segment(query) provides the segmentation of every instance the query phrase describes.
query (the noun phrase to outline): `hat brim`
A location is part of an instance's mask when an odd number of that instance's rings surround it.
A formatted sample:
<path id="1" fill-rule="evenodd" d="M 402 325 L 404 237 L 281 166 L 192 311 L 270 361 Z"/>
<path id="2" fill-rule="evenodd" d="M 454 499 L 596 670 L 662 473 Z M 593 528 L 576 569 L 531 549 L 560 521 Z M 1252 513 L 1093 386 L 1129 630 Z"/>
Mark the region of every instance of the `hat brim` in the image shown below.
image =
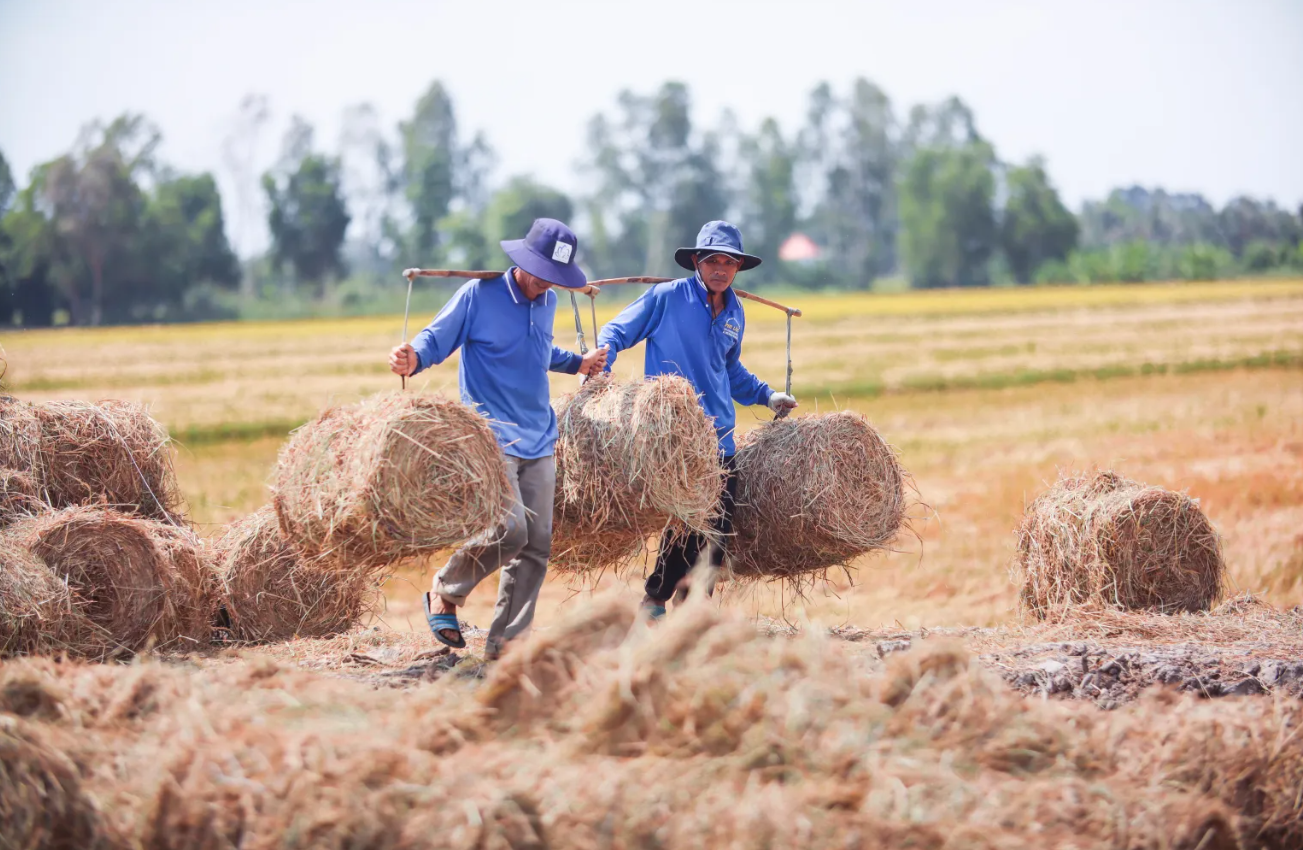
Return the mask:
<path id="1" fill-rule="evenodd" d="M 682 247 L 675 252 L 674 257 L 677 264 L 688 270 L 695 270 L 692 259 L 694 254 L 710 254 L 721 253 L 738 258 L 742 261 L 739 271 L 745 271 L 759 266 L 763 261 L 758 257 L 741 252 L 715 247 L 702 248 L 692 247 Z"/>
<path id="2" fill-rule="evenodd" d="M 532 275 L 557 286 L 570 289 L 581 289 L 587 285 L 586 275 L 575 263 L 561 264 L 535 252 L 522 240 L 504 240 L 500 242 L 501 247 L 515 265 Z"/>

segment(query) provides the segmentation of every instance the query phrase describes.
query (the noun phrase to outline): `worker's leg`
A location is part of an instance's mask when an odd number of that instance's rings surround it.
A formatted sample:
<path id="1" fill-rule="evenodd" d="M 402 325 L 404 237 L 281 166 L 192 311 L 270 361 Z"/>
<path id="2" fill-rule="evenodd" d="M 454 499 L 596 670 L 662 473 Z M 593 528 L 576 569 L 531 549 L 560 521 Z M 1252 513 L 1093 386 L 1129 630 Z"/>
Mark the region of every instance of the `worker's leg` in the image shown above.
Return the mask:
<path id="1" fill-rule="evenodd" d="M 432 588 L 432 607 L 441 599 L 444 603 L 436 613 L 464 605 L 468 595 L 482 580 L 517 557 L 527 542 L 527 519 L 525 507 L 522 503 L 518 469 L 523 462 L 518 458 L 506 456 L 507 476 L 515 494 L 515 504 L 505 520 L 486 538 L 470 542 L 454 553 L 447 563 L 435 576 Z"/>
<path id="2" fill-rule="evenodd" d="M 668 530 L 662 535 L 658 557 L 654 570 L 645 583 L 646 599 L 663 606 L 674 594 L 679 584 L 695 565 L 705 540 L 705 536 L 694 532 L 672 532 Z"/>
<path id="3" fill-rule="evenodd" d="M 538 597 L 545 578 L 551 546 L 555 481 L 555 463 L 553 455 L 541 458 L 521 461 L 518 476 L 518 491 L 526 513 L 526 539 L 516 558 L 502 567 L 498 599 L 487 641 L 489 654 L 494 655 L 500 652 L 504 643 L 521 636 L 528 631 L 535 615 Z"/>
<path id="4" fill-rule="evenodd" d="M 726 473 L 725 487 L 721 497 L 720 512 L 713 523 L 712 528 L 716 536 L 716 541 L 708 544 L 710 549 L 706 566 L 709 572 L 705 579 L 704 587 L 707 595 L 713 595 L 713 590 L 733 535 L 733 515 L 735 507 L 738 484 L 733 456 L 728 456 L 721 459 Z M 676 605 L 688 596 L 690 578 L 680 581 L 675 597 Z M 699 551 L 687 568 L 689 575 L 702 559 Z M 706 545 L 703 537 L 701 545 Z"/>

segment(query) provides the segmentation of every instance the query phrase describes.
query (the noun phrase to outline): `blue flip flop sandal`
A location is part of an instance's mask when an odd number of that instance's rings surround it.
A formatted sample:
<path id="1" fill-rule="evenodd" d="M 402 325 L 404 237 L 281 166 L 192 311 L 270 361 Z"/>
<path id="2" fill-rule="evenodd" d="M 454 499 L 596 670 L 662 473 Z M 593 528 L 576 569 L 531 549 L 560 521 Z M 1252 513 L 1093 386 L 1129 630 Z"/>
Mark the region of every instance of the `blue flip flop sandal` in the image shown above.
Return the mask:
<path id="1" fill-rule="evenodd" d="M 650 620 L 655 621 L 660 620 L 666 616 L 667 612 L 663 604 L 655 605 L 643 605 L 642 609 L 645 614 Z"/>
<path id="2" fill-rule="evenodd" d="M 436 640 L 454 649 L 461 649 L 466 647 L 466 641 L 460 630 L 460 624 L 456 614 L 435 614 L 431 612 L 430 603 L 430 593 L 426 592 L 423 596 L 423 605 L 428 624 Z M 442 633 L 448 630 L 456 631 L 456 637 L 455 641 Z"/>

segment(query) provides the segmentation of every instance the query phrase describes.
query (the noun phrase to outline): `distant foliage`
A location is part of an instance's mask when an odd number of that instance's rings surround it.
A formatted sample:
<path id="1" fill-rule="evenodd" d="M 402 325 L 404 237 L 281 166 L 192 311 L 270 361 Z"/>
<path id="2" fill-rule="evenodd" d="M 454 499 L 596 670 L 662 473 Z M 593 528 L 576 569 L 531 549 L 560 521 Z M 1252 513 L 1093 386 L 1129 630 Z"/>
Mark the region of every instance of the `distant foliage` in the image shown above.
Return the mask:
<path id="1" fill-rule="evenodd" d="M 749 128 L 727 111 L 707 121 L 684 83 L 670 80 L 646 92 L 626 90 L 589 118 L 571 184 L 549 187 L 526 175 L 496 178 L 494 150 L 486 136 L 463 126 L 451 90 L 435 79 L 403 118 L 386 128 L 369 102 L 346 105 L 336 146 L 318 145 L 312 125 L 293 117 L 274 165 L 265 172 L 255 153 L 273 109 L 264 95 L 245 97 L 221 145 L 224 171 L 238 216 L 237 242 L 247 254 L 260 229 L 270 237 L 266 252 L 236 260 L 217 183 L 210 174 L 177 174 L 155 158 L 161 135 L 142 115 L 87 124 L 68 153 L 34 167 L 23 185 L 0 154 L 0 327 L 188 320 L 303 312 L 334 315 L 387 308 L 397 273 L 407 267 L 499 268 L 506 264 L 497 243 L 521 236 L 539 215 L 567 220 L 580 235 L 579 263 L 593 276 L 683 274 L 671 257 L 710 219 L 726 218 L 740 225 L 747 249 L 765 261 L 745 278 L 748 286 L 877 290 L 889 282 L 914 288 L 1203 279 L 1303 273 L 1303 210 L 1285 210 L 1269 200 L 1237 196 L 1219 209 L 1202 195 L 1135 186 L 1118 188 L 1074 213 L 1063 204 L 1044 158 L 1006 163 L 961 98 L 902 107 L 870 79 L 856 78 L 843 87 L 821 82 L 809 93 L 804 119 L 792 127 L 766 116 Z"/>

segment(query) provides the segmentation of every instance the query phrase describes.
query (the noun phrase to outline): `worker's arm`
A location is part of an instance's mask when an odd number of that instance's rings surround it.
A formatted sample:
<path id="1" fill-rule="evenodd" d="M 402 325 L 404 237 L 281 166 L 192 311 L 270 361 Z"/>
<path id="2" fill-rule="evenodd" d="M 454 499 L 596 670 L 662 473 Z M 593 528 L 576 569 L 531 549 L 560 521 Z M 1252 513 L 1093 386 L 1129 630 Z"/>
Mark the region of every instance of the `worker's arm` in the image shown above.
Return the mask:
<path id="1" fill-rule="evenodd" d="M 741 343 L 741 335 L 739 339 L 726 355 L 726 371 L 729 379 L 731 396 L 738 403 L 744 405 L 753 405 L 768 404 L 773 392 L 767 383 L 761 380 L 747 369 L 740 361 Z"/>
<path id="2" fill-rule="evenodd" d="M 645 292 L 603 327 L 598 337 L 599 347 L 603 346 L 609 351 L 604 366 L 608 372 L 614 364 L 619 352 L 631 348 L 644 340 L 653 332 L 660 322 L 665 310 L 665 299 L 670 291 L 658 284 Z"/>
<path id="3" fill-rule="evenodd" d="M 464 344 L 468 333 L 474 300 L 476 281 L 471 281 L 461 287 L 439 312 L 427 327 L 417 334 L 410 344 L 403 344 L 392 350 L 390 358 L 391 370 L 401 375 L 414 375 L 427 368 L 441 363 Z"/>

